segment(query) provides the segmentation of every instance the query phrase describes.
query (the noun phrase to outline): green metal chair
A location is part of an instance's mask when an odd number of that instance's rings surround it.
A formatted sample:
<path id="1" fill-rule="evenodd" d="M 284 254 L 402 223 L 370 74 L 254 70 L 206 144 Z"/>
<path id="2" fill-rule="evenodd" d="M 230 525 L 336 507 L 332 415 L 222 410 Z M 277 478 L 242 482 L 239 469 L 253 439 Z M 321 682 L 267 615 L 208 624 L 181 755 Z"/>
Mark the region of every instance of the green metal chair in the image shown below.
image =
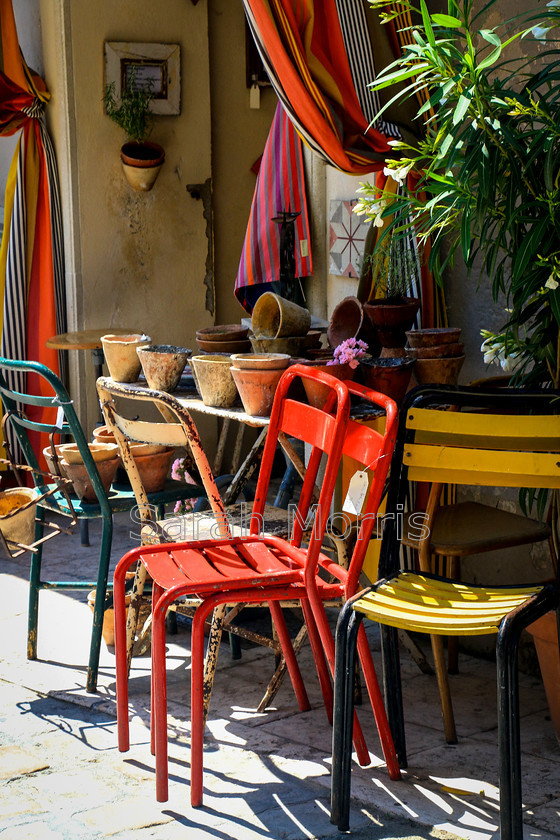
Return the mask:
<path id="1" fill-rule="evenodd" d="M 41 579 L 42 544 L 38 544 L 31 556 L 27 651 L 28 659 L 37 659 L 37 637 L 39 593 L 42 589 L 71 590 L 96 588 L 86 690 L 93 694 L 96 690 L 104 610 L 110 605 L 113 595 L 106 593 L 113 531 L 113 513 L 132 511 L 137 502 L 130 486 L 119 486 L 115 482 L 107 493 L 104 488 L 81 425 L 67 391 L 58 377 L 46 367 L 36 362 L 10 360 L 0 357 L 0 396 L 9 425 L 17 438 L 25 461 L 36 472 L 32 473 L 36 487 L 43 493 L 47 480 L 40 470 L 38 458 L 29 438 L 29 431 L 73 438 L 79 449 L 97 497 L 97 503 L 86 503 L 71 493 L 68 501 L 60 490 L 39 501 L 37 508 L 35 542 L 43 538 L 46 510 L 67 516 L 77 515 L 78 520 L 102 519 L 102 532 L 97 581 L 45 581 Z M 163 518 L 165 505 L 184 499 L 206 495 L 203 486 L 168 480 L 163 491 L 149 494 L 149 502 L 158 512 L 159 518 Z M 43 408 L 62 407 L 64 414 L 62 424 L 56 425 L 42 421 Z M 34 374 L 40 378 L 43 395 L 39 396 L 27 393 L 26 374 Z"/>

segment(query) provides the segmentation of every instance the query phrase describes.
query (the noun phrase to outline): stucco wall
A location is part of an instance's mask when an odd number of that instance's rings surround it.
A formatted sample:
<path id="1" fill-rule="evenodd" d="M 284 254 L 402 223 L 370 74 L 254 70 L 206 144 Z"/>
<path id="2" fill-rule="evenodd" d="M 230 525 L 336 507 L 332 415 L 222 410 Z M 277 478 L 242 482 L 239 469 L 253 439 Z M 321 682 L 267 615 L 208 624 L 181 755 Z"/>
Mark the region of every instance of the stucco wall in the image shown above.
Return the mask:
<path id="1" fill-rule="evenodd" d="M 59 156 L 64 199 L 69 326 L 74 329 L 125 327 L 146 331 L 155 342 L 193 346 L 196 329 L 213 323 L 213 315 L 206 307 L 205 267 L 208 245 L 202 201 L 195 200 L 187 191 L 187 184 L 201 184 L 211 177 L 210 104 L 206 0 L 195 6 L 182 0 L 167 0 L 164 15 L 161 5 L 145 0 L 86 3 L 43 0 L 41 5 L 46 81 L 54 96 L 47 114 Z M 165 148 L 166 160 L 152 192 L 136 193 L 125 183 L 118 153 L 125 138 L 122 131 L 104 114 L 102 102 L 104 87 L 104 41 L 178 43 L 181 48 L 181 115 L 157 117 L 151 137 Z M 74 387 L 88 379 L 87 424 L 91 425 L 96 412 L 92 365 L 74 358 Z"/>
<path id="2" fill-rule="evenodd" d="M 245 17 L 241 0 L 209 0 L 210 80 L 212 120 L 212 161 L 214 186 L 215 273 L 216 295 L 216 323 L 235 323 L 246 314 L 235 298 L 233 291 L 256 180 L 251 168 L 263 151 L 277 101 L 276 96 L 270 87 L 261 89 L 260 109 L 249 108 L 249 91 L 246 86 L 245 67 Z"/>

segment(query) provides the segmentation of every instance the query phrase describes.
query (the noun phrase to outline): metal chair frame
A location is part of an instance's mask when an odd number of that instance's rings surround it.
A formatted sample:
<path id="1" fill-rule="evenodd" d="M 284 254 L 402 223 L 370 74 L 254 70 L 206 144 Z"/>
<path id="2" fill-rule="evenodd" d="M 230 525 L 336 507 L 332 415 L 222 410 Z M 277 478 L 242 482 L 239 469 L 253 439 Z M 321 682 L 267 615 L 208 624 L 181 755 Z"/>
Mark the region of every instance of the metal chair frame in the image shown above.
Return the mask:
<path id="1" fill-rule="evenodd" d="M 279 604 L 294 598 L 301 603 L 328 716 L 332 718 L 332 693 L 331 674 L 334 667 L 334 642 L 323 603 L 354 594 L 378 508 L 391 455 L 396 425 L 396 405 L 388 398 L 352 383 L 343 383 L 319 371 L 295 365 L 283 374 L 276 395 L 258 482 L 249 537 L 147 547 L 129 553 L 120 562 L 115 573 L 115 612 L 119 749 L 125 752 L 129 748 L 124 589 L 125 572 L 140 560 L 153 580 L 153 614 L 152 667 L 153 703 L 152 712 L 153 742 L 156 758 L 156 794 L 159 802 L 167 800 L 167 749 L 165 651 L 165 613 L 177 598 L 196 594 L 202 602 L 194 615 L 191 642 L 191 802 L 194 807 L 202 805 L 203 735 L 208 688 L 208 671 L 204 672 L 204 623 L 210 614 L 220 621 L 226 604 L 236 602 L 269 604 L 301 710 L 307 710 L 309 703 Z M 321 551 L 337 475 L 343 452 L 359 460 L 374 473 L 365 509 L 364 522 L 347 571 Z M 282 432 L 311 444 L 311 451 L 291 540 L 258 536 L 278 437 Z M 392 777 L 400 775 L 367 642 L 362 648 L 367 685 L 380 729 L 384 733 L 383 746 Z M 288 389 L 296 377 L 317 379 L 330 387 L 328 399 L 323 411 L 287 398 Z M 385 435 L 349 420 L 350 392 L 372 402 L 387 413 Z M 300 548 L 323 453 L 328 455 L 315 522 L 306 549 Z M 369 754 L 356 718 L 355 740 L 361 762 L 369 763 Z M 205 662 L 216 657 L 210 641 Z M 205 573 L 203 568 L 209 556 L 211 562 Z M 327 579 L 317 574 L 321 568 Z"/>
<path id="2" fill-rule="evenodd" d="M 107 592 L 107 586 L 113 529 L 113 513 L 131 511 L 136 505 L 136 499 L 130 488 L 112 488 L 108 495 L 105 491 L 82 428 L 67 390 L 56 375 L 40 363 L 29 361 L 16 361 L 0 357 L 0 397 L 27 464 L 31 467 L 36 487 L 42 493 L 49 489 L 28 435 L 29 431 L 49 435 L 71 436 L 77 444 L 97 497 L 97 503 L 82 502 L 75 494 L 70 494 L 70 505 L 61 491 L 56 491 L 40 501 L 37 508 L 35 541 L 38 549 L 31 556 L 27 651 L 27 659 L 37 659 L 39 592 L 46 589 L 63 590 L 85 590 L 96 589 L 86 687 L 89 693 L 96 693 L 99 660 L 102 634 L 103 612 L 110 602 Z M 75 514 L 78 520 L 102 519 L 102 531 L 97 579 L 93 581 L 47 581 L 41 579 L 42 543 L 38 543 L 44 534 L 45 515 L 47 510 L 67 517 Z M 165 504 L 204 493 L 204 489 L 177 482 L 168 482 L 163 492 L 150 494 L 149 502 L 163 511 Z M 37 376 L 42 393 L 38 395 L 30 394 L 21 389 L 28 373 Z M 63 421 L 59 424 L 43 421 L 43 411 L 48 408 L 62 409 L 64 413 Z M 8 380 L 11 376 L 16 378 L 16 387 L 11 387 Z"/>
<path id="3" fill-rule="evenodd" d="M 490 587 L 472 586 L 429 574 L 424 567 L 418 574 L 399 571 L 400 548 L 397 524 L 389 517 L 383 535 L 378 583 L 347 602 L 340 614 L 336 634 L 336 650 L 331 821 L 344 831 L 349 828 L 352 723 L 353 715 L 352 677 L 355 658 L 356 639 L 364 617 L 370 617 L 381 624 L 384 681 L 388 716 L 401 767 L 407 766 L 397 628 L 418 630 L 421 621 L 422 632 L 446 635 L 496 633 L 500 807 L 500 827 L 502 840 L 522 840 L 522 820 L 517 650 L 521 631 L 549 610 L 556 610 L 560 625 L 560 586 L 558 571 L 553 581 L 531 585 Z M 560 488 L 560 468 L 557 459 L 560 448 L 560 418 L 549 419 L 557 412 L 559 393 L 550 391 L 534 393 L 516 389 L 489 390 L 424 386 L 409 393 L 401 410 L 398 436 L 392 463 L 387 505 L 388 513 L 401 511 L 410 478 L 437 481 L 439 461 L 420 468 L 414 454 L 416 435 L 421 434 L 420 442 L 438 444 L 437 431 L 427 430 L 417 433 L 414 428 L 416 409 L 446 407 L 505 411 L 513 415 L 531 414 L 536 427 L 543 416 L 547 431 L 533 444 L 544 473 L 522 475 L 520 461 L 536 433 L 523 432 L 504 434 L 500 441 L 499 425 L 488 433 L 488 464 L 494 451 L 510 473 L 502 481 L 492 480 L 490 468 L 482 461 L 478 481 L 468 480 L 458 472 L 457 480 L 489 486 Z M 399 592 L 410 586 L 423 590 L 418 598 L 420 613 L 416 615 L 401 595 L 403 615 L 400 619 L 394 614 L 399 605 Z M 438 591 L 443 606 L 467 597 L 470 612 L 451 609 L 436 622 Z M 450 481 L 449 470 L 440 469 L 442 482 Z M 481 452 L 484 448 L 479 438 L 470 447 Z M 469 443 L 466 439 L 462 445 L 469 452 Z M 523 433 L 529 442 L 523 447 Z M 447 456 L 442 454 L 443 467 Z"/>

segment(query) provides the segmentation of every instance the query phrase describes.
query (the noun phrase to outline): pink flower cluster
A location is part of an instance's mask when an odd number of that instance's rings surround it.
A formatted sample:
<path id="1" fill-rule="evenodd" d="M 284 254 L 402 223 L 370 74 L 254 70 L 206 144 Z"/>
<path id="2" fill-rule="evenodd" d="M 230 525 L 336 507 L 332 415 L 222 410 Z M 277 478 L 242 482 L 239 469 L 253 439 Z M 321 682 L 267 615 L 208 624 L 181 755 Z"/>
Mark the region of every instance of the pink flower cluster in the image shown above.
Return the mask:
<path id="1" fill-rule="evenodd" d="M 359 364 L 359 360 L 365 357 L 368 346 L 366 342 L 353 338 L 349 338 L 337 346 L 334 351 L 334 359 L 326 363 L 327 365 L 342 364 L 349 364 L 351 368 L 356 369 Z"/>
<path id="2" fill-rule="evenodd" d="M 184 481 L 189 484 L 197 484 L 187 471 L 184 459 L 178 458 L 173 463 L 171 473 L 172 480 L 180 481 Z M 196 499 L 192 498 L 176 502 L 174 509 L 174 514 L 183 514 L 193 510 Z"/>

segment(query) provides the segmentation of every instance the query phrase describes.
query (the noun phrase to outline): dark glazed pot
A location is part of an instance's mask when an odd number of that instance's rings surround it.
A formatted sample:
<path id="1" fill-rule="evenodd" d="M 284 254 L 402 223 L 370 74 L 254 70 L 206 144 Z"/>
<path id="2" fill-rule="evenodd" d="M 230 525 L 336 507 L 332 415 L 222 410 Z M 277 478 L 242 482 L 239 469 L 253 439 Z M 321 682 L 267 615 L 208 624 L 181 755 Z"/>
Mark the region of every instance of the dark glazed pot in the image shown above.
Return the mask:
<path id="1" fill-rule="evenodd" d="M 399 405 L 406 393 L 411 379 L 414 363 L 413 359 L 387 357 L 389 358 L 378 358 L 362 361 L 360 366 L 365 386 L 388 396 Z"/>
<path id="2" fill-rule="evenodd" d="M 384 348 L 400 348 L 405 346 L 407 331 L 411 329 L 420 306 L 420 300 L 416 298 L 404 298 L 400 301 L 381 298 L 377 301 L 364 304 L 364 309 L 371 322 L 376 329 L 378 340 Z"/>

